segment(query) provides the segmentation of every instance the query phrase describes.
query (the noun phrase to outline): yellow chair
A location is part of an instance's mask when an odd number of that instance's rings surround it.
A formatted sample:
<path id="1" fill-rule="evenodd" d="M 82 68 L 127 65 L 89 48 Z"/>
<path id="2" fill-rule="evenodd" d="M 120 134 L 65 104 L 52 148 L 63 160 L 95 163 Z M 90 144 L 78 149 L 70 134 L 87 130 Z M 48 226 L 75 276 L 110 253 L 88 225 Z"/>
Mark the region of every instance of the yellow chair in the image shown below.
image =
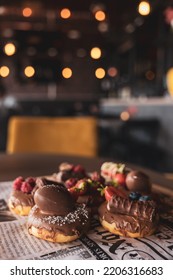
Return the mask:
<path id="1" fill-rule="evenodd" d="M 97 119 L 93 117 L 12 117 L 9 121 L 8 128 L 7 147 L 6 151 L 10 154 L 15 153 L 53 153 L 70 155 L 85 156 L 97 156 L 98 146 Z"/>
<path id="2" fill-rule="evenodd" d="M 166 76 L 166 81 L 168 92 L 172 98 L 173 96 L 173 67 L 172 67 L 167 71 Z"/>

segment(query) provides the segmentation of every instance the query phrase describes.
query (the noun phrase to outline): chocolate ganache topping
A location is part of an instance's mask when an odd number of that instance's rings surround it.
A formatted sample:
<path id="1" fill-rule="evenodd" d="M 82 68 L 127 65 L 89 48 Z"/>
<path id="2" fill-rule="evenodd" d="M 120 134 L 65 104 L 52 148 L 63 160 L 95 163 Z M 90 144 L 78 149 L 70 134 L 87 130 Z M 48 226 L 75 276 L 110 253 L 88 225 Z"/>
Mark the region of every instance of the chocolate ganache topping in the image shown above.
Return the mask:
<path id="1" fill-rule="evenodd" d="M 142 220 L 144 220 L 153 221 L 155 218 L 157 214 L 157 211 L 156 204 L 153 200 L 143 201 L 136 200 L 132 200 L 128 198 L 124 198 L 119 196 L 113 196 L 107 204 L 107 208 L 109 212 L 114 213 L 122 214 L 125 215 L 134 216 Z"/>
<path id="2" fill-rule="evenodd" d="M 32 191 L 32 195 L 34 196 L 36 191 L 37 191 L 38 188 L 41 188 L 46 185 L 53 185 L 58 184 L 58 183 L 52 180 L 48 179 L 44 177 L 41 177 L 36 179 L 36 184 L 33 190 Z"/>
<path id="3" fill-rule="evenodd" d="M 28 194 L 21 191 L 15 190 L 13 190 L 11 194 L 10 199 L 11 204 L 15 207 L 19 205 L 26 206 L 31 206 L 31 208 L 34 204 L 34 200 L 32 194 Z"/>
<path id="4" fill-rule="evenodd" d="M 58 184 L 58 183 L 52 180 L 48 179 L 45 177 L 40 177 L 42 178 L 37 178 L 36 181 L 36 186 L 41 187 L 45 186 L 46 185 L 53 185 Z"/>
<path id="5" fill-rule="evenodd" d="M 126 184 L 127 188 L 131 191 L 135 191 L 144 192 L 146 193 L 151 192 L 151 183 L 149 177 L 144 173 L 143 172 L 134 170 L 128 173 L 126 179 Z"/>
<path id="6" fill-rule="evenodd" d="M 75 206 L 72 197 L 66 188 L 62 184 L 58 183 L 59 184 L 51 185 L 53 184 L 49 185 L 42 186 L 42 187 L 37 189 L 34 196 L 34 200 L 36 204 L 40 210 L 40 212 L 44 214 L 66 216 L 69 212 L 73 211 Z"/>
<path id="7" fill-rule="evenodd" d="M 32 194 L 33 196 L 38 189 L 48 185 L 50 186 L 53 185 L 59 185 L 59 182 L 54 181 L 45 177 L 39 177 L 36 179 L 36 183 L 35 187 L 32 192 Z"/>
<path id="8" fill-rule="evenodd" d="M 33 226 L 40 230 L 45 229 L 51 232 L 52 236 L 59 232 L 60 234 L 69 235 L 75 235 L 73 234 L 81 235 L 85 229 L 89 227 L 89 214 L 88 210 L 85 205 L 75 205 L 74 201 L 71 195 L 62 183 L 57 183 L 54 185 L 46 185 L 39 188 L 37 190 L 35 193 L 34 198 L 36 205 L 32 208 L 28 217 L 28 221 L 27 225 L 29 231 Z"/>

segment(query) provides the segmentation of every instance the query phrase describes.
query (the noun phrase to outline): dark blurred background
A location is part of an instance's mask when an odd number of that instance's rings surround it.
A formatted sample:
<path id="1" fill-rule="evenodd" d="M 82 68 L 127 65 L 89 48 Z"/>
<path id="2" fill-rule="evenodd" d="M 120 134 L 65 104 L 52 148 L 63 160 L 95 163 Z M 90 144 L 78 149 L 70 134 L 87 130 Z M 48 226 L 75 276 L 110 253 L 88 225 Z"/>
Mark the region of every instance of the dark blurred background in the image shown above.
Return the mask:
<path id="1" fill-rule="evenodd" d="M 53 116 L 69 116 L 92 115 L 97 116 L 99 120 L 99 156 L 110 156 L 118 159 L 140 164 L 158 171 L 169 172 L 173 171 L 173 138 L 172 117 L 173 111 L 172 92 L 168 86 L 167 79 L 167 73 L 173 66 L 173 0 L 132 1 L 124 0 L 120 1 L 112 0 L 107 1 L 51 0 L 18 1 L 0 0 L 0 151 L 6 151 L 7 130 L 9 118 L 14 115 Z"/>

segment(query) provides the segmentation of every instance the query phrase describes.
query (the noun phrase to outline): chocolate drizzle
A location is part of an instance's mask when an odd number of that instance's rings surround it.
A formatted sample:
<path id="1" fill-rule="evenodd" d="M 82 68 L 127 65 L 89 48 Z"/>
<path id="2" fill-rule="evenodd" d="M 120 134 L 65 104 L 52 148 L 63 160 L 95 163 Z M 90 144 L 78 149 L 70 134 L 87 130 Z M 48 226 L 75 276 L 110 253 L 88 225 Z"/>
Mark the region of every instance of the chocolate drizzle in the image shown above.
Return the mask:
<path id="1" fill-rule="evenodd" d="M 104 220 L 110 224 L 114 224 L 115 229 L 119 231 L 120 235 L 125 236 L 129 236 L 129 232 L 133 234 L 138 233 L 140 237 L 146 236 L 151 234 L 156 228 L 158 223 L 158 215 L 156 216 L 154 221 L 146 220 L 148 219 L 142 220 L 137 217 L 118 213 L 111 213 L 107 208 L 107 204 L 103 203 L 99 208 L 98 212 L 101 220 Z"/>
<path id="2" fill-rule="evenodd" d="M 150 235 L 154 232 L 158 224 L 159 218 L 157 207 L 155 201 L 151 200 L 142 201 L 138 200 L 131 200 L 129 197 L 125 198 L 115 195 L 109 201 L 104 203 L 99 207 L 98 211 L 101 221 L 105 221 L 113 226 L 117 232 L 118 231 L 120 235 L 125 236 L 131 236 L 131 234 L 136 234 L 141 237 L 145 236 Z"/>
<path id="3" fill-rule="evenodd" d="M 81 235 L 86 229 L 89 225 L 89 215 L 88 211 L 85 206 L 86 205 L 77 205 L 75 209 L 71 212 L 68 214 L 64 216 L 54 215 L 47 215 L 40 212 L 40 210 L 37 205 L 35 205 L 30 212 L 28 219 L 28 228 L 30 228 L 33 226 L 37 228 L 44 228 L 49 231 L 54 232 L 59 232 L 64 234 L 65 235 L 75 235 L 73 234 Z"/>
<path id="4" fill-rule="evenodd" d="M 47 177 L 40 177 L 42 178 L 37 178 L 36 181 L 36 186 L 41 187 L 45 186 L 46 185 L 55 185 L 56 183 L 57 182 L 52 180 L 45 178 Z"/>
<path id="5" fill-rule="evenodd" d="M 155 218 L 157 213 L 156 208 L 156 203 L 152 200 L 147 201 L 131 200 L 128 198 L 123 198 L 119 196 L 113 196 L 107 205 L 107 209 L 112 213 L 116 213 L 133 216 L 137 217 L 140 219 L 144 220 L 153 221 Z"/>

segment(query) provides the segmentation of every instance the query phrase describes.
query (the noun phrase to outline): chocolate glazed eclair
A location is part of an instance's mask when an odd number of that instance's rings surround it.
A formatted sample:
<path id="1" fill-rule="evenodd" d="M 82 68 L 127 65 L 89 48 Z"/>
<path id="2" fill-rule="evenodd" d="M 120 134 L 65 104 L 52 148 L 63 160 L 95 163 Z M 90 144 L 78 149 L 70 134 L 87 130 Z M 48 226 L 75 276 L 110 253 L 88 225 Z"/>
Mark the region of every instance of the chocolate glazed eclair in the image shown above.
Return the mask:
<path id="1" fill-rule="evenodd" d="M 98 211 L 99 213 L 100 221 L 103 227 L 113 233 L 118 235 L 137 238 L 138 237 L 142 237 L 152 235 L 155 231 L 158 225 L 159 217 L 155 201 L 151 200 L 142 201 L 136 200 L 132 200 L 129 198 L 124 198 L 117 196 L 113 196 L 110 201 L 103 203 L 100 207 Z"/>

